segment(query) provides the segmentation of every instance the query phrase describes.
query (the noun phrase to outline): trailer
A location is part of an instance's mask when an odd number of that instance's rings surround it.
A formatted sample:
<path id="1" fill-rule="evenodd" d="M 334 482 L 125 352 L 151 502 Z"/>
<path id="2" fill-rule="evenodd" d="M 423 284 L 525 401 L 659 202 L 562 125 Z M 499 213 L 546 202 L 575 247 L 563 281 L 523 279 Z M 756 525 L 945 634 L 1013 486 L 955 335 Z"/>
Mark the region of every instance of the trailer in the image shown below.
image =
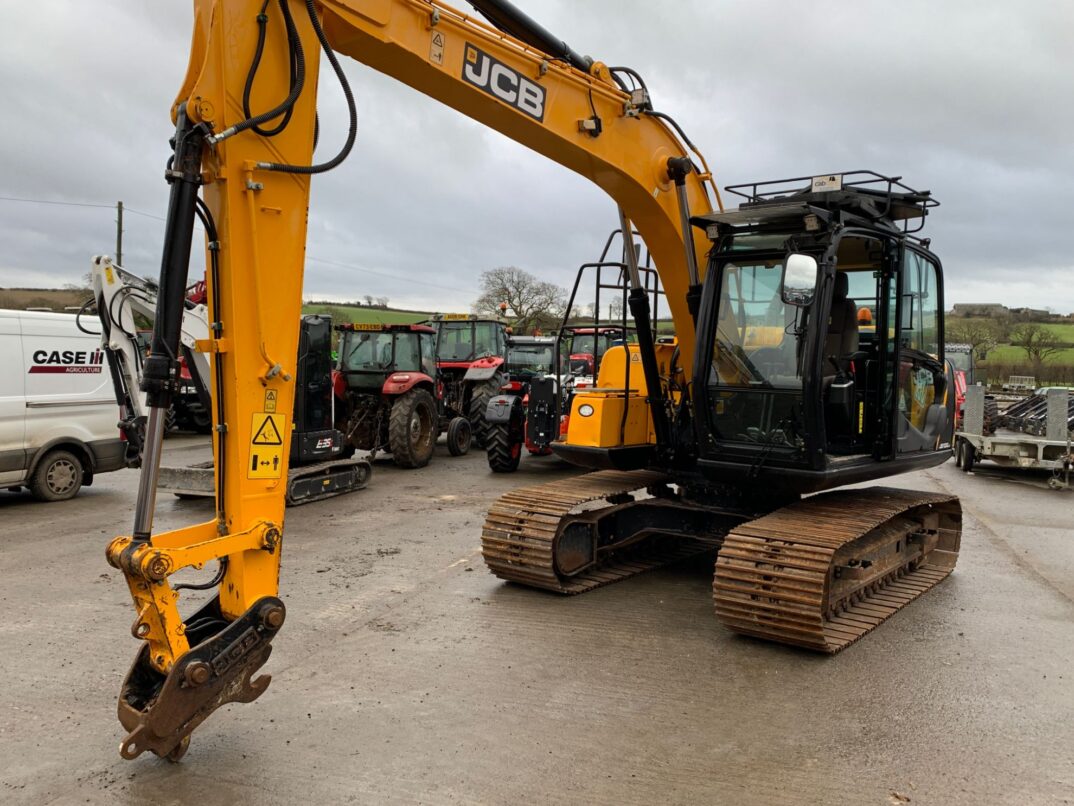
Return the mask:
<path id="1" fill-rule="evenodd" d="M 1074 434 L 1074 402 L 1068 389 L 1058 388 L 1048 389 L 1009 409 L 1000 416 L 995 430 L 989 433 L 986 424 L 985 389 L 980 386 L 967 387 L 960 431 L 956 432 L 954 451 L 957 466 L 969 473 L 978 462 L 988 460 L 1003 468 L 1051 471 L 1053 475 L 1048 484 L 1055 489 L 1070 489 L 1070 476 L 1074 466 L 1074 450 L 1071 445 Z"/>

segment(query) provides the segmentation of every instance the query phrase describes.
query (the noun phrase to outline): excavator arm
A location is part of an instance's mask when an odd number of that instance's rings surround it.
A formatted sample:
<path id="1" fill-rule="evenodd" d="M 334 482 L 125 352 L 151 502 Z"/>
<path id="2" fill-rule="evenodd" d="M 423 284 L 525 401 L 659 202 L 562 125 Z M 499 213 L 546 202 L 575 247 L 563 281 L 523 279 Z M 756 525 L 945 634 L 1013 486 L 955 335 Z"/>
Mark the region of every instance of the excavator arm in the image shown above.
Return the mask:
<path id="1" fill-rule="evenodd" d="M 290 421 L 292 408 L 310 179 L 340 163 L 353 143 L 356 125 L 353 98 L 334 54 L 342 53 L 386 73 L 595 182 L 617 202 L 624 229 L 635 226 L 655 259 L 676 326 L 684 369 L 693 366 L 693 312 L 700 285 L 695 254 L 708 244 L 690 232 L 688 217 L 711 210 L 709 170 L 669 118 L 656 112 L 637 74 L 579 56 L 503 0 L 472 1 L 495 25 L 430 0 L 195 0 L 190 65 L 173 108 L 176 131 L 166 177 L 171 187 L 152 347 L 142 371 L 147 410 L 145 445 L 133 529 L 108 545 L 108 560 L 125 574 L 137 614 L 131 633 L 144 643 L 120 691 L 119 718 L 129 732 L 120 750 L 129 759 L 147 750 L 174 760 L 184 753 L 192 730 L 223 703 L 254 700 L 268 685 L 268 676 L 256 677 L 286 616 L 278 590 Z M 217 517 L 206 523 L 153 534 L 153 517 L 164 413 L 176 388 L 184 291 L 196 216 L 206 229 L 209 335 L 202 345 L 212 361 Z M 312 165 L 317 130 L 315 103 L 320 50 L 325 53 L 348 98 L 352 123 L 343 151 L 325 164 Z M 174 573 L 214 563 L 217 572 L 205 582 L 173 584 Z M 640 287 L 631 308 L 642 323 L 648 302 Z M 181 593 L 209 596 L 192 614 Z M 642 349 L 644 358 L 658 388 L 656 361 Z"/>

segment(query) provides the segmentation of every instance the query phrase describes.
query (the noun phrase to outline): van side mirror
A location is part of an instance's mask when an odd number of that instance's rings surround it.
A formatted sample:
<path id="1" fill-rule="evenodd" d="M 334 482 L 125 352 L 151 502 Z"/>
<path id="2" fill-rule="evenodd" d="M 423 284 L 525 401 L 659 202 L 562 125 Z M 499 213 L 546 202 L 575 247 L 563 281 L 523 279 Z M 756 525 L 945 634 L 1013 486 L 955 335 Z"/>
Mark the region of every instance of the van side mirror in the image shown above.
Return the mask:
<path id="1" fill-rule="evenodd" d="M 784 303 L 799 307 L 804 307 L 810 305 L 814 298 L 818 274 L 818 264 L 814 257 L 799 253 L 792 253 L 786 258 L 781 296 Z"/>

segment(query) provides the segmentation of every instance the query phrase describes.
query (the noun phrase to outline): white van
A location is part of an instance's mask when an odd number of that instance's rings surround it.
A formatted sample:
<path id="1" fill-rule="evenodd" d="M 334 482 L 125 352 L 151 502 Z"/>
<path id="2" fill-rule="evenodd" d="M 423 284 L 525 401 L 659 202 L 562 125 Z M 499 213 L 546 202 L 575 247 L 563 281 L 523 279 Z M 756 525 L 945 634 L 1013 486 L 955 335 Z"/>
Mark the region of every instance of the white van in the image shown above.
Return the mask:
<path id="1" fill-rule="evenodd" d="M 75 315 L 0 309 L 0 488 L 17 490 L 25 486 L 39 500 L 54 501 L 72 498 L 84 484 L 91 484 L 95 474 L 125 467 L 125 443 L 118 432 L 119 409 L 99 337 L 79 330 Z"/>

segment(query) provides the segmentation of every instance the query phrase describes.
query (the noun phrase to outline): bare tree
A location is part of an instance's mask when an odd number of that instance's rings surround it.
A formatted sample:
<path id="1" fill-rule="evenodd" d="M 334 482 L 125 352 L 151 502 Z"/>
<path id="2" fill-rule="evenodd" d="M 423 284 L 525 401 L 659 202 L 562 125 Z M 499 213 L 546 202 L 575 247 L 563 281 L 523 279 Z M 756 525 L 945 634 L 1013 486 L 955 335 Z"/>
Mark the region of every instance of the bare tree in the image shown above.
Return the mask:
<path id="1" fill-rule="evenodd" d="M 999 329 L 992 320 L 980 318 L 968 318 L 970 319 L 948 320 L 946 328 L 946 342 L 968 344 L 976 355 L 977 359 L 983 360 L 989 350 L 996 346 L 999 341 Z"/>
<path id="2" fill-rule="evenodd" d="M 988 320 L 994 329 L 997 343 L 1009 343 L 1011 339 L 1011 334 L 1016 323 L 1013 316 L 1008 313 L 1006 314 L 997 314 Z"/>
<path id="3" fill-rule="evenodd" d="M 1050 357 L 1060 352 L 1063 348 L 1063 344 L 1056 335 L 1037 322 L 1026 322 L 1015 327 L 1011 333 L 1011 344 L 1022 348 L 1033 365 L 1036 376 L 1042 376 L 1044 363 Z"/>
<path id="4" fill-rule="evenodd" d="M 376 302 L 379 308 L 387 308 L 389 300 L 389 298 L 385 296 L 381 296 L 376 298 Z"/>
<path id="5" fill-rule="evenodd" d="M 367 294 L 362 297 L 367 307 L 372 307 L 375 298 L 371 295 Z"/>
<path id="6" fill-rule="evenodd" d="M 501 267 L 482 273 L 481 278 L 482 295 L 473 303 L 474 312 L 497 317 L 501 314 L 501 303 L 506 303 L 509 315 L 513 317 L 516 333 L 526 333 L 535 326 L 554 327 L 564 311 L 566 292 L 555 284 L 542 281 L 530 273 L 516 267 Z"/>
<path id="7" fill-rule="evenodd" d="M 623 300 L 621 296 L 614 296 L 609 305 L 609 316 L 610 320 L 617 321 L 621 320 L 623 316 L 623 312 L 624 308 L 623 304 Z"/>

